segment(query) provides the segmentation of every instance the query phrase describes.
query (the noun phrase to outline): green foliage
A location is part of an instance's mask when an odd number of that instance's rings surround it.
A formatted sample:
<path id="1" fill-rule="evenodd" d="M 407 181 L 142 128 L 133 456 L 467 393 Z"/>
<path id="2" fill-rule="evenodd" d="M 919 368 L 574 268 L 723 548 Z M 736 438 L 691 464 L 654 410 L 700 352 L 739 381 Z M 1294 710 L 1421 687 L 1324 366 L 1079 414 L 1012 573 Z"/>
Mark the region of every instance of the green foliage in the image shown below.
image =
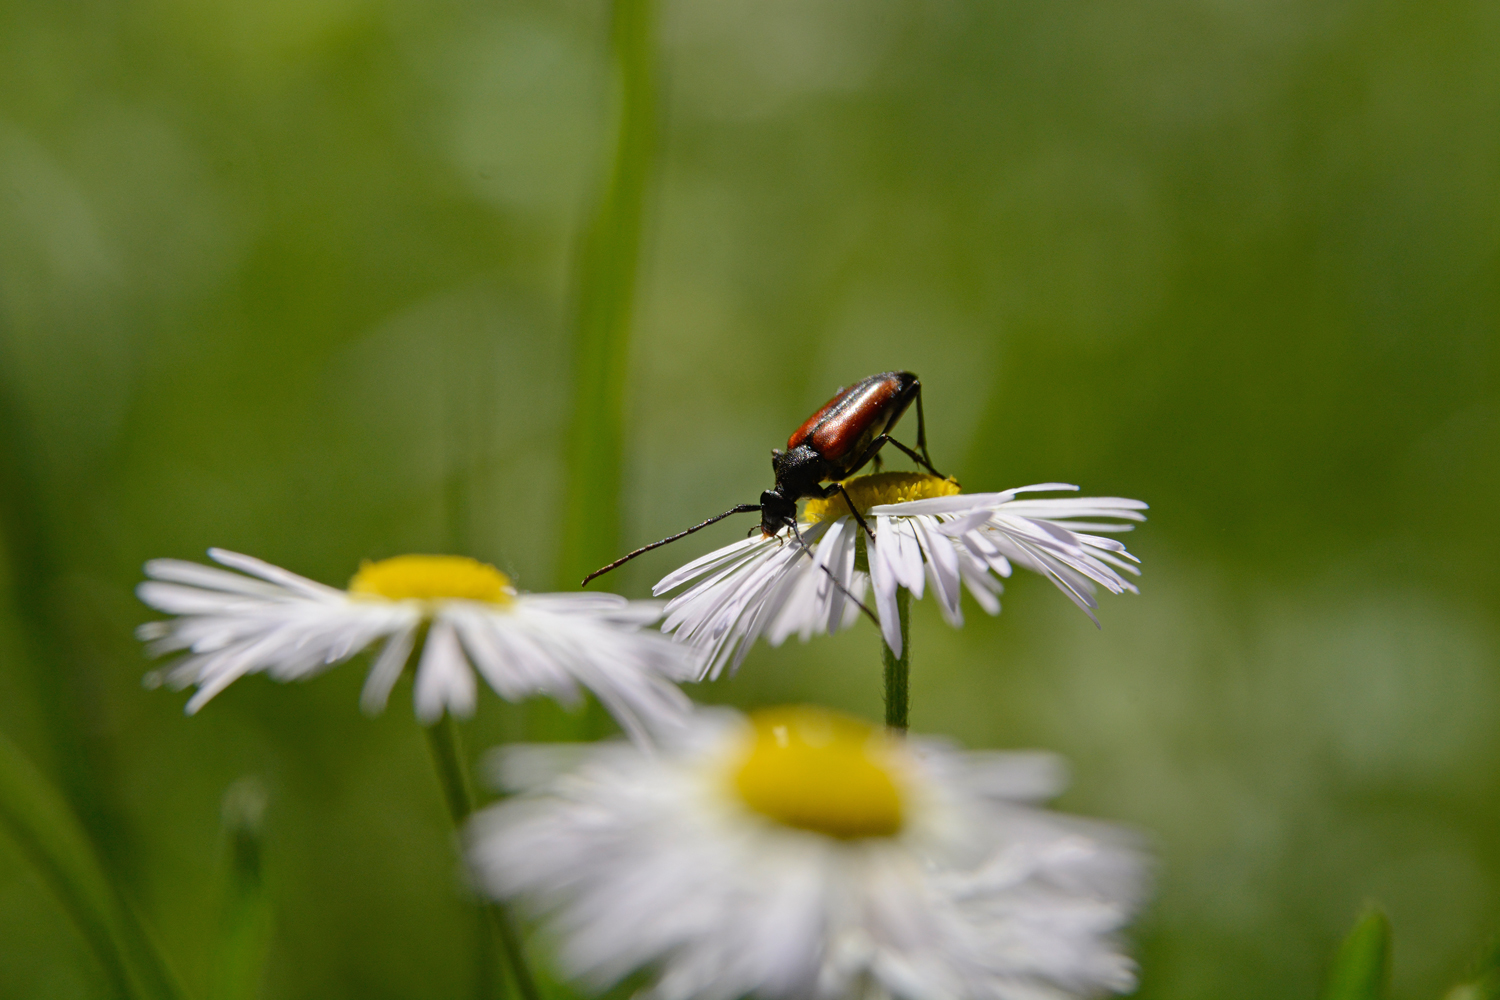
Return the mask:
<path id="1" fill-rule="evenodd" d="M 1386 994 L 1391 943 L 1390 921 L 1381 910 L 1371 907 L 1357 922 L 1338 949 L 1322 1000 L 1381 1000 Z"/>
<path id="2" fill-rule="evenodd" d="M 45 880 L 91 947 L 115 993 L 122 1000 L 180 1000 L 182 993 L 150 938 L 100 862 L 87 835 L 62 798 L 7 737 L 0 735 L 0 824 Z"/>

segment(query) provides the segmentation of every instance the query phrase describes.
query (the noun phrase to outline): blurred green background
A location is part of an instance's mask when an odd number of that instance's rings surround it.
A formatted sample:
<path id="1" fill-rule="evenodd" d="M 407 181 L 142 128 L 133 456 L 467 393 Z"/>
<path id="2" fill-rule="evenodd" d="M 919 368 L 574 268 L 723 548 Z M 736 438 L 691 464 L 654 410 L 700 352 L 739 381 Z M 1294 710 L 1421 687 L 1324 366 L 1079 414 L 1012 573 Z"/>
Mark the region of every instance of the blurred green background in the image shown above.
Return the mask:
<path id="1" fill-rule="evenodd" d="M 922 375 L 933 458 L 976 491 L 1054 480 L 1151 502 L 1151 522 L 1127 540 L 1146 565 L 1140 597 L 1105 598 L 1099 632 L 1044 580 L 1016 579 L 1002 615 L 949 631 L 926 600 L 913 611 L 913 727 L 977 746 L 1053 748 L 1073 760 L 1076 779 L 1062 806 L 1145 829 L 1159 854 L 1158 893 L 1136 932 L 1146 998 L 1314 997 L 1337 941 L 1366 899 L 1382 900 L 1395 923 L 1394 994 L 1435 998 L 1500 926 L 1500 544 L 1493 513 L 1500 494 L 1500 5 L 1479 1 L 1222 0 L 668 1 L 658 11 L 659 136 L 648 192 L 626 398 L 622 544 L 650 541 L 769 487 L 768 451 L 838 386 L 882 368 Z M 359 715 L 360 662 L 290 688 L 250 678 L 185 719 L 182 695 L 143 690 L 134 588 L 143 560 L 229 546 L 338 584 L 366 557 L 457 549 L 496 562 L 529 590 L 555 588 L 574 364 L 569 330 L 577 237 L 603 184 L 614 134 L 608 10 L 599 0 L 487 3 L 476 0 L 2 0 L 0 16 L 0 725 L 66 790 L 196 996 L 210 979 L 228 870 L 220 798 L 247 776 L 267 791 L 265 856 L 276 928 L 262 994 L 267 998 L 448 998 L 473 992 L 475 933 L 408 687 L 378 720 Z M 106 982 L 48 889 L 0 839 L 0 997 L 102 998 Z M 879 717 L 878 639 L 864 623 L 844 636 L 753 653 L 738 676 L 692 692 L 741 705 L 809 698 Z M 515 710 L 488 693 L 463 734 L 472 753 L 505 738 L 561 737 L 588 727 L 547 709 Z M 637 597 L 666 569 L 744 532 L 726 524 L 631 565 L 611 585 Z"/>

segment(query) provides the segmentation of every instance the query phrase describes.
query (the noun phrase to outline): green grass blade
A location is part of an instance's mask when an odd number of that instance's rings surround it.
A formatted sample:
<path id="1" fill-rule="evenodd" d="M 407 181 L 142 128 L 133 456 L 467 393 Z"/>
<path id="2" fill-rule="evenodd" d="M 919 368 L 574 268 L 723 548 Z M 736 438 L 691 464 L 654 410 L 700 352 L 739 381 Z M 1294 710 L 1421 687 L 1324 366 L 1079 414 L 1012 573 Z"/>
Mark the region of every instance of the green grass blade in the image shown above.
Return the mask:
<path id="1" fill-rule="evenodd" d="M 262 819 L 267 797 L 261 785 L 252 779 L 241 779 L 228 789 L 223 802 L 223 822 L 228 841 L 228 872 L 217 967 L 211 997 L 215 1000 L 252 1000 L 258 993 L 272 932 L 272 915 L 264 878 L 262 858 Z"/>
<path id="2" fill-rule="evenodd" d="M 146 1000 L 181 1000 L 182 993 L 133 911 L 113 886 L 78 819 L 62 797 L 9 739 L 0 733 L 0 823 L 49 885 L 96 955 L 113 990 L 119 997 Z"/>
<path id="3" fill-rule="evenodd" d="M 1372 906 L 1358 921 L 1339 949 L 1322 1000 L 1379 1000 L 1385 993 L 1391 936 L 1390 924 L 1384 913 Z"/>
<path id="4" fill-rule="evenodd" d="M 76 529 L 65 528 L 54 494 L 48 489 L 41 454 L 44 442 L 4 369 L 0 369 L 0 502 L 0 541 L 11 583 L 8 596 L 20 627 L 19 634 L 53 752 L 52 780 L 109 865 L 120 867 L 129 851 L 114 782 L 107 780 L 114 766 L 110 740 L 100 735 L 102 728 L 89 707 L 103 700 L 95 655 L 83 653 L 78 640 L 80 632 L 63 599 L 71 545 L 83 544 Z M 0 350 L 9 349 L 9 336 L 0 310 Z"/>
<path id="5" fill-rule="evenodd" d="M 629 352 L 631 315 L 640 248 L 645 196 L 654 153 L 656 116 L 651 0 L 614 0 L 612 24 L 613 47 L 619 82 L 615 151 L 605 192 L 583 233 L 576 268 L 574 402 L 568 447 L 568 477 L 558 570 L 558 589 L 575 590 L 583 576 L 619 555 L 620 497 L 625 387 Z"/>

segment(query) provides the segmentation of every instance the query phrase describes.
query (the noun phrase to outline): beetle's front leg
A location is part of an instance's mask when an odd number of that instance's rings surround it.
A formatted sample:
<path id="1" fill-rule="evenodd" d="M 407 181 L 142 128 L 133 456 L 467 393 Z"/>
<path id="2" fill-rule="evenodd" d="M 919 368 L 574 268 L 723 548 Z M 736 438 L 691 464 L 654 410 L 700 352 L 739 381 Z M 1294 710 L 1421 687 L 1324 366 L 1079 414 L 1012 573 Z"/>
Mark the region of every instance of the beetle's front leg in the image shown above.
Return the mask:
<path id="1" fill-rule="evenodd" d="M 826 487 L 822 488 L 822 498 L 826 499 L 837 493 L 842 496 L 853 516 L 869 538 L 873 541 L 874 537 L 873 530 L 868 525 L 841 482 L 835 482 Z"/>

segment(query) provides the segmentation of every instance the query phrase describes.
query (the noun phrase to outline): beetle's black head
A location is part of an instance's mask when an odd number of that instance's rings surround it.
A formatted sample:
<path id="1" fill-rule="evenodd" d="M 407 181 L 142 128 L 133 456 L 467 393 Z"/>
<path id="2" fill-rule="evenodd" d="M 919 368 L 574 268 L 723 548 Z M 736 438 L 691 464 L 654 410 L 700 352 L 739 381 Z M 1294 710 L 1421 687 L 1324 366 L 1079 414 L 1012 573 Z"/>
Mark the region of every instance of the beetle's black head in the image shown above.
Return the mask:
<path id="1" fill-rule="evenodd" d="M 774 488 L 763 492 L 760 498 L 762 517 L 762 530 L 765 536 L 776 536 L 783 528 L 795 523 L 796 513 L 796 501 L 787 497 Z"/>

